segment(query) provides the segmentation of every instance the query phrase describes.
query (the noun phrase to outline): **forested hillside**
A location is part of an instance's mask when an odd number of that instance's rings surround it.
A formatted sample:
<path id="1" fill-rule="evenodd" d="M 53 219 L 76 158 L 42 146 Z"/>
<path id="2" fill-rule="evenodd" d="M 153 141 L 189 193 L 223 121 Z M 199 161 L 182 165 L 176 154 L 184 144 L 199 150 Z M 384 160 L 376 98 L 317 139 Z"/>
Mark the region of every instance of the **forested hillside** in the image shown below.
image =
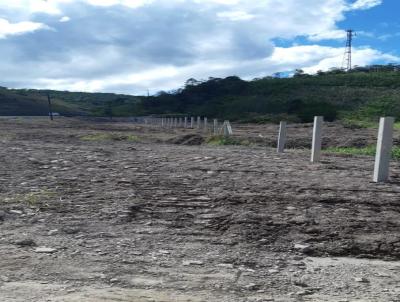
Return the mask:
<path id="1" fill-rule="evenodd" d="M 81 115 L 104 116 L 112 114 L 122 116 L 126 116 L 131 115 L 138 110 L 135 108 L 141 99 L 130 95 L 124 95 L 108 93 L 92 93 L 44 90 L 24 89 L 8 89 L 0 86 L 0 115 L 40 115 L 48 115 L 48 102 L 47 95 L 50 95 L 52 102 L 52 107 L 53 111 L 67 116 Z"/>
<path id="2" fill-rule="evenodd" d="M 338 70 L 333 70 L 329 72 L 320 72 L 316 75 L 306 75 L 300 69 L 292 78 L 278 78 L 268 77 L 247 82 L 237 77 L 229 77 L 224 79 L 214 78 L 204 81 L 188 80 L 184 88 L 171 93 L 161 92 L 155 97 L 147 98 L 142 104 L 143 113 L 163 114 L 168 113 L 189 113 L 195 115 L 204 115 L 212 117 L 222 117 L 237 120 L 265 121 L 285 119 L 307 122 L 311 121 L 314 115 L 324 115 L 328 121 L 340 118 L 346 118 L 366 120 L 374 120 L 381 115 L 392 115 L 400 118 L 400 73 L 396 66 L 367 68 L 358 68 L 348 73 Z"/>
<path id="3" fill-rule="evenodd" d="M 305 74 L 299 69 L 293 77 L 286 78 L 269 77 L 245 81 L 235 76 L 224 78 L 212 78 L 200 81 L 190 78 L 181 89 L 169 92 L 160 92 L 156 95 L 147 97 L 139 97 L 106 93 L 85 93 L 61 91 L 0 89 L 0 115 L 47 115 L 47 94 L 51 94 L 54 111 L 66 115 L 123 116 L 146 115 L 197 115 L 253 122 L 276 121 L 284 118 L 291 121 L 310 122 L 314 115 L 323 115 L 328 120 L 343 119 L 366 120 L 376 120 L 379 116 L 388 115 L 400 118 L 400 69 L 397 65 L 381 66 L 359 67 L 350 72 L 333 70 L 312 75 Z"/>

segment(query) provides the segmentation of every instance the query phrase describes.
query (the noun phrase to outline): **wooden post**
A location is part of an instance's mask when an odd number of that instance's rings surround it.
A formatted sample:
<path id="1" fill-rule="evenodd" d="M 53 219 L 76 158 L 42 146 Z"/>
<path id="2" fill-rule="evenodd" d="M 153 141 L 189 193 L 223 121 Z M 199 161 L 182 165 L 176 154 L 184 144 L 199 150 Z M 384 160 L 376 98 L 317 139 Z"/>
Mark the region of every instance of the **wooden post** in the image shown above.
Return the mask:
<path id="1" fill-rule="evenodd" d="M 287 132 L 287 124 L 285 121 L 281 121 L 280 124 L 278 140 L 277 148 L 277 152 L 279 153 L 283 153 L 285 148 Z"/>
<path id="2" fill-rule="evenodd" d="M 315 116 L 314 119 L 313 138 L 312 143 L 311 162 L 314 163 L 319 162 L 321 157 L 322 136 L 322 131 L 323 117 L 321 116 Z"/>
<path id="3" fill-rule="evenodd" d="M 389 172 L 391 155 L 393 140 L 393 133 L 394 117 L 384 117 L 380 119 L 380 122 L 378 136 L 375 164 L 373 180 L 375 182 L 384 182 L 388 181 L 389 177 Z"/>

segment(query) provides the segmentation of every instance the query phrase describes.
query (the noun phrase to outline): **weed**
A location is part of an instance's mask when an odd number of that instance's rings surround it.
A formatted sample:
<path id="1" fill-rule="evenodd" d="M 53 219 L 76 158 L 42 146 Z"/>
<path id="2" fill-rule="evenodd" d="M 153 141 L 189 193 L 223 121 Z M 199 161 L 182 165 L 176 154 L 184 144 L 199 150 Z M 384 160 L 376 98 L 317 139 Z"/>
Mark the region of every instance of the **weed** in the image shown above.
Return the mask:
<path id="1" fill-rule="evenodd" d="M 206 143 L 216 146 L 231 145 L 239 145 L 248 146 L 252 144 L 248 141 L 249 140 L 235 138 L 231 137 L 219 136 L 210 136 L 206 141 Z"/>
<path id="2" fill-rule="evenodd" d="M 41 190 L 37 192 L 22 193 L 16 194 L 11 197 L 6 198 L 3 200 L 7 203 L 22 203 L 26 204 L 30 206 L 36 206 L 41 203 L 55 197 L 57 193 L 47 190 Z"/>
<path id="3" fill-rule="evenodd" d="M 374 146 L 368 146 L 366 147 L 361 148 L 351 147 L 331 147 L 324 150 L 324 151 L 328 153 L 339 154 L 356 155 L 375 156 L 376 152 L 376 147 Z M 392 148 L 392 158 L 395 159 L 400 160 L 400 147 L 396 146 Z"/>

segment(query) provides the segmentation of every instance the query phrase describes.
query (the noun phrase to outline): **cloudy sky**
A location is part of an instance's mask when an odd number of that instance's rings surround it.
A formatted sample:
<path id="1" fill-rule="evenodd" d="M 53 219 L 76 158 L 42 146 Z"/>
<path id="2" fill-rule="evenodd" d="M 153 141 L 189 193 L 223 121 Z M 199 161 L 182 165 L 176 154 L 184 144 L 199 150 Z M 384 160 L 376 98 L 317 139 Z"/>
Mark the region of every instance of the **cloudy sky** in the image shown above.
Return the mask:
<path id="1" fill-rule="evenodd" d="M 396 48 L 400 39 L 400 24 L 397 17 L 400 6 L 400 0 L 46 0 L 0 0 L 0 85 L 15 88 L 46 88 L 76 91 L 92 91 L 145 94 L 148 88 L 152 93 L 181 87 L 188 78 L 203 79 L 233 75 L 248 79 L 270 75 L 276 72 L 288 72 L 301 67 L 307 72 L 314 72 L 320 69 L 325 70 L 331 67 L 341 67 L 345 40 L 345 29 L 354 28 L 358 33 L 355 41 L 354 64 L 359 65 L 379 63 L 400 62 L 400 51 Z"/>

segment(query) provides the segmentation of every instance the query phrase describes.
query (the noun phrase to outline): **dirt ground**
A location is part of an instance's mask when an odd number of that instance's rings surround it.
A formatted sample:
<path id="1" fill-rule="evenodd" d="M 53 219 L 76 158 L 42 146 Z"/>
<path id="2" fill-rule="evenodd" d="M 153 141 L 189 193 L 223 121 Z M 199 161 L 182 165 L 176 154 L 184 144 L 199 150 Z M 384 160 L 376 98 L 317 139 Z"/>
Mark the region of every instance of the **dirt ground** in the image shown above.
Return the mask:
<path id="1" fill-rule="evenodd" d="M 372 184 L 373 158 L 325 155 L 321 164 L 310 164 L 308 146 L 311 140 L 311 125 L 291 125 L 288 131 L 289 146 L 296 147 L 279 156 L 272 147 L 275 143 L 277 125 L 233 125 L 236 137 L 245 138 L 255 144 L 248 146 L 182 145 L 184 134 L 205 138 L 207 134 L 185 129 L 172 130 L 121 122 L 106 122 L 61 118 L 52 123 L 42 118 L 0 118 L 0 302 L 55 301 L 208 302 L 320 301 L 340 302 L 383 301 L 400 301 L 400 162 L 392 162 L 390 183 Z M 337 123 L 324 126 L 324 146 L 371 144 L 376 140 L 376 130 L 345 128 Z"/>

